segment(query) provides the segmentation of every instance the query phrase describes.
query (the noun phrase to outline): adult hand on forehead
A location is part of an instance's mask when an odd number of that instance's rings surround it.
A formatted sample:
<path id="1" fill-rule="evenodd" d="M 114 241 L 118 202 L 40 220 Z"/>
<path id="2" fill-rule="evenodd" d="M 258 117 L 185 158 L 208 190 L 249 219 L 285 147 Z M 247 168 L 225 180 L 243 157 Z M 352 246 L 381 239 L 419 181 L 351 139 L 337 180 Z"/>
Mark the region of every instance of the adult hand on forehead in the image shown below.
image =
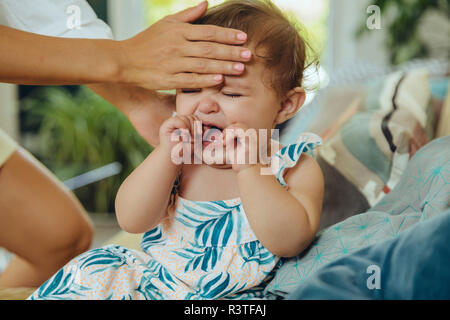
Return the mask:
<path id="1" fill-rule="evenodd" d="M 207 0 L 196 6 L 166 17 L 160 20 L 141 33 L 134 37 L 120 42 L 123 54 L 122 73 L 122 83 L 133 84 L 150 89 L 198 88 L 215 86 L 223 81 L 223 75 L 240 75 L 244 69 L 242 62 L 250 60 L 251 51 L 239 45 L 246 43 L 246 34 L 238 30 L 209 25 L 194 25 L 189 23 L 201 17 L 207 9 Z"/>

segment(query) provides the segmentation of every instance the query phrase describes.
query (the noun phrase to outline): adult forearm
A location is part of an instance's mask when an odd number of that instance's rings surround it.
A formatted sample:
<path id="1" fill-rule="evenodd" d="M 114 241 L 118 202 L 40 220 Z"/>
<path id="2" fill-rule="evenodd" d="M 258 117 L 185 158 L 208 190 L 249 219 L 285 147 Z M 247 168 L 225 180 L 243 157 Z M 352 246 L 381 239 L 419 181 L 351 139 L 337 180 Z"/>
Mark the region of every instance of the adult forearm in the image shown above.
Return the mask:
<path id="1" fill-rule="evenodd" d="M 0 25 L 0 82 L 41 85 L 64 84 L 77 84 L 119 82 L 120 78 L 120 53 L 117 42 L 111 40 L 95 39 L 71 39 L 43 36 L 6 27 Z"/>
<path id="2" fill-rule="evenodd" d="M 273 175 L 260 175 L 260 165 L 256 165 L 238 173 L 238 182 L 240 197 L 242 201 L 244 209 L 251 227 L 257 237 L 266 248 L 274 254 L 280 256 L 294 256 L 303 250 L 310 242 L 314 236 L 306 210 L 300 202 L 280 185 Z"/>
<path id="3" fill-rule="evenodd" d="M 132 233 L 142 233 L 148 231 L 159 223 L 164 216 L 169 202 L 170 193 L 178 172 L 178 168 L 163 154 L 159 148 L 156 148 L 130 175 L 122 184 L 117 194 L 115 205 L 117 218 L 120 225 L 125 231 Z"/>
<path id="4" fill-rule="evenodd" d="M 173 111 L 175 111 L 175 100 L 176 96 L 172 94 L 158 92 L 140 87 L 130 85 L 112 84 L 91 84 L 86 86 L 115 106 L 126 115 L 138 132 L 150 145 L 155 146 L 159 145 L 159 129 L 162 123 L 168 118 L 172 116 Z"/>
<path id="5" fill-rule="evenodd" d="M 59 84 L 119 83 L 138 86 L 153 90 L 169 90 L 177 88 L 198 88 L 216 86 L 224 81 L 223 75 L 240 75 L 243 71 L 243 64 L 238 61 L 246 62 L 251 59 L 251 51 L 240 46 L 246 42 L 247 35 L 237 30 L 208 25 L 194 25 L 190 23 L 203 15 L 207 7 L 206 0 L 197 6 L 163 18 L 145 30 L 131 38 L 122 41 L 83 39 L 68 39 L 44 36 L 0 26 L 0 81 L 25 84 Z"/>

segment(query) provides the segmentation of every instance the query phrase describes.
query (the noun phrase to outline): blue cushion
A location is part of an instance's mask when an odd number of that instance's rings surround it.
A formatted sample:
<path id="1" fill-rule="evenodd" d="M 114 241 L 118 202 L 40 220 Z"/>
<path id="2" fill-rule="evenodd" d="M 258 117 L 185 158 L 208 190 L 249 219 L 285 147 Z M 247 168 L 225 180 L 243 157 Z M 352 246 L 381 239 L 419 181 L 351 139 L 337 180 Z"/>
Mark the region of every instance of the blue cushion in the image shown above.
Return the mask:
<path id="1" fill-rule="evenodd" d="M 287 299 L 359 299 L 408 299 L 450 299 L 450 210 L 448 210 L 401 233 L 398 237 L 375 244 L 342 257 L 323 267 L 300 285 Z"/>
<path id="2" fill-rule="evenodd" d="M 358 250 L 383 241 L 395 238 L 413 226 L 432 217 L 437 216 L 450 209 L 449 197 L 450 191 L 450 136 L 434 140 L 419 150 L 409 162 L 405 171 L 396 187 L 367 212 L 352 216 L 341 222 L 326 228 L 317 235 L 314 242 L 300 255 L 296 257 L 285 259 L 283 266 L 277 271 L 274 278 L 268 285 L 265 290 L 266 297 L 270 299 L 279 298 L 284 298 L 326 265 Z"/>

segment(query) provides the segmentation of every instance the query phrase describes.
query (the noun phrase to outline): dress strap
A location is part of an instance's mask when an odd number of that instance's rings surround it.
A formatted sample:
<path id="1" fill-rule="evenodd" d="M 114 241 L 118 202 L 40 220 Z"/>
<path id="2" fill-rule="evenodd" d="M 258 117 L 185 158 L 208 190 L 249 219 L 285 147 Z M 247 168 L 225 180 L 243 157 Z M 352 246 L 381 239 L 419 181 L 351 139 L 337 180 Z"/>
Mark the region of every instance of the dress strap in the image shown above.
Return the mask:
<path id="1" fill-rule="evenodd" d="M 297 139 L 296 143 L 290 144 L 285 146 L 281 149 L 274 155 L 272 157 L 271 164 L 272 172 L 276 177 L 279 182 L 282 186 L 286 186 L 287 184 L 284 179 L 283 175 L 286 168 L 294 167 L 300 158 L 302 153 L 306 152 L 312 156 L 312 152 L 316 147 L 321 145 L 322 141 L 321 137 L 313 133 L 306 132 L 301 134 Z"/>
<path id="2" fill-rule="evenodd" d="M 181 169 L 178 173 L 171 191 L 168 207 L 170 207 L 174 205 L 176 200 L 177 195 L 179 194 L 179 188 L 181 177 Z"/>

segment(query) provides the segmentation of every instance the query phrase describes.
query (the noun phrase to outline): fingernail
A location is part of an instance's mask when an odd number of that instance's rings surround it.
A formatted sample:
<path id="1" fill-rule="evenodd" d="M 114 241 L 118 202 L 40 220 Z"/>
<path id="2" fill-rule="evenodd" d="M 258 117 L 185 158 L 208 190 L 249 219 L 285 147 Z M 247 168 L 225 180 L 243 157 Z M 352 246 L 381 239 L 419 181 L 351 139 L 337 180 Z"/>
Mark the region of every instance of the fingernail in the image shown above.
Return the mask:
<path id="1" fill-rule="evenodd" d="M 240 40 L 246 40 L 247 38 L 247 34 L 243 33 L 238 33 L 237 35 L 237 39 Z"/>
<path id="2" fill-rule="evenodd" d="M 215 75 L 213 79 L 216 81 L 220 82 L 221 80 L 222 82 L 222 75 Z"/>
<path id="3" fill-rule="evenodd" d="M 246 50 L 241 52 L 241 57 L 244 58 L 250 58 L 251 54 L 251 51 L 250 50 Z"/>
<path id="4" fill-rule="evenodd" d="M 238 71 L 243 71 L 244 69 L 244 64 L 240 63 L 235 63 L 237 64 L 234 64 L 233 68 Z"/>

